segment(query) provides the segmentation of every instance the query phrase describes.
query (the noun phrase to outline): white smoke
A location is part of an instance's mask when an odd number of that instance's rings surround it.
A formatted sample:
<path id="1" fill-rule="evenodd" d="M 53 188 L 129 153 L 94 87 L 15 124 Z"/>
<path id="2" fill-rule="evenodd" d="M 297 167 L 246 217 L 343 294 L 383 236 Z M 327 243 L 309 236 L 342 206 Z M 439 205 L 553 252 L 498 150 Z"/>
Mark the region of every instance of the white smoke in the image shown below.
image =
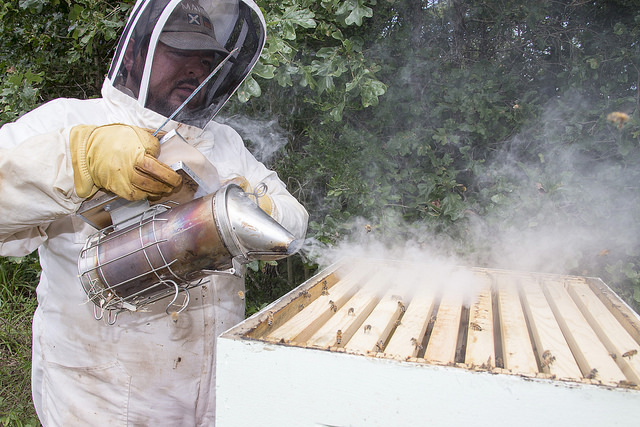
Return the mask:
<path id="1" fill-rule="evenodd" d="M 420 240 L 406 240 L 402 244 L 385 242 L 365 218 L 357 217 L 350 222 L 351 232 L 338 244 L 325 244 L 313 238 L 307 239 L 301 251 L 304 256 L 318 263 L 320 270 L 336 264 L 344 264 L 361 263 L 362 268 L 370 269 L 368 279 L 376 276 L 383 277 L 383 281 L 375 280 L 366 280 L 359 284 L 379 293 L 379 298 L 391 288 L 409 301 L 415 293 L 425 292 L 432 295 L 440 294 L 446 287 L 448 295 L 456 294 L 464 304 L 468 305 L 474 301 L 479 288 L 478 279 L 465 266 L 463 261 L 455 256 L 451 241 L 447 238 L 434 236 L 427 239 L 430 243 L 424 243 L 425 232 L 417 225 L 406 225 L 407 229 L 412 229 L 409 233 L 421 236 Z"/>
<path id="2" fill-rule="evenodd" d="M 502 193 L 496 193 L 496 209 L 482 215 L 470 211 L 467 215 L 467 231 L 462 242 L 443 234 L 434 234 L 420 224 L 405 224 L 400 221 L 394 226 L 405 236 L 416 236 L 402 242 L 392 241 L 383 233 L 378 233 L 379 221 L 375 218 L 356 218 L 342 228 L 350 230 L 338 244 L 328 246 L 310 238 L 303 250 L 304 255 L 318 263 L 321 268 L 346 258 L 387 259 L 413 264 L 417 273 L 436 270 L 453 272 L 455 266 L 480 267 L 561 274 L 602 275 L 607 260 L 630 253 L 637 253 L 640 234 L 640 222 L 636 219 L 640 206 L 636 182 L 630 182 L 630 171 L 620 166 L 620 160 L 608 151 L 609 147 L 604 145 L 602 159 L 593 159 L 582 154 L 592 146 L 568 146 L 561 141 L 569 126 L 574 126 L 587 115 L 588 106 L 572 94 L 549 105 L 541 120 L 506 143 L 507 149 L 487 164 L 486 173 L 480 177 L 481 185 L 490 186 L 502 180 L 507 183 Z M 617 138 L 618 128 L 605 126 L 595 138 Z M 469 280 L 460 279 L 458 288 L 469 292 L 467 297 L 473 298 L 475 286 L 469 286 Z M 609 144 L 615 151 L 615 140 L 604 140 L 602 144 Z M 621 191 L 623 187 L 629 188 L 629 192 Z M 602 118 L 610 112 L 602 111 Z"/>
<path id="3" fill-rule="evenodd" d="M 280 126 L 277 119 L 265 120 L 255 119 L 244 116 L 219 117 L 216 119 L 221 123 L 229 125 L 238 132 L 248 146 L 253 155 L 261 162 L 268 165 L 277 154 L 281 151 L 288 141 L 287 134 Z"/>
<path id="4" fill-rule="evenodd" d="M 476 242 L 486 239 L 494 267 L 555 273 L 588 275 L 602 273 L 597 268 L 605 256 L 614 257 L 637 251 L 640 234 L 640 224 L 637 219 L 639 201 L 634 180 L 637 160 L 629 159 L 629 165 L 634 169 L 626 169 L 620 159 L 616 142 L 621 132 L 614 126 L 606 125 L 583 142 L 571 145 L 563 144 L 562 137 L 573 128 L 578 128 L 586 123 L 596 130 L 596 122 L 588 119 L 589 106 L 577 95 L 570 94 L 548 105 L 540 121 L 532 127 L 542 135 L 537 146 L 530 143 L 530 133 L 513 138 L 508 145 L 510 150 L 501 154 L 491 163 L 488 180 L 506 176 L 518 185 L 512 189 L 510 208 L 506 211 L 497 210 L 483 220 L 493 223 L 493 233 L 487 236 L 474 233 Z M 597 140 L 600 158 L 593 158 L 594 144 Z M 609 111 L 602 111 L 600 120 L 604 121 Z M 521 159 L 528 152 L 532 155 L 527 162 Z M 622 191 L 626 186 L 631 191 Z M 590 152 L 589 158 L 583 153 Z"/>

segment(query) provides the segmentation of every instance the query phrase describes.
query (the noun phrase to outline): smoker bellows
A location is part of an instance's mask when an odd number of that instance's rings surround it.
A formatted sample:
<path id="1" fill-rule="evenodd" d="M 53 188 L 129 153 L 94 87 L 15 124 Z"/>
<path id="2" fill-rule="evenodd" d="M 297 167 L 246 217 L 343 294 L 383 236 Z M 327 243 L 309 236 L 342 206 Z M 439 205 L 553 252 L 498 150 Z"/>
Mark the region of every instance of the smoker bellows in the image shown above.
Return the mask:
<path id="1" fill-rule="evenodd" d="M 466 422 L 475 425 L 506 425 L 518 420 L 519 425 L 561 424 L 608 425 L 631 422 L 640 401 L 640 319 L 600 279 L 475 268 L 438 268 L 399 261 L 344 260 L 325 270 L 240 325 L 223 334 L 218 343 L 218 420 L 223 427 L 237 416 L 236 393 L 228 389 L 240 381 L 255 381 L 255 372 L 261 372 L 258 388 L 269 391 L 256 401 L 244 402 L 244 413 L 262 413 L 266 425 L 293 423 L 297 425 L 395 425 Z"/>

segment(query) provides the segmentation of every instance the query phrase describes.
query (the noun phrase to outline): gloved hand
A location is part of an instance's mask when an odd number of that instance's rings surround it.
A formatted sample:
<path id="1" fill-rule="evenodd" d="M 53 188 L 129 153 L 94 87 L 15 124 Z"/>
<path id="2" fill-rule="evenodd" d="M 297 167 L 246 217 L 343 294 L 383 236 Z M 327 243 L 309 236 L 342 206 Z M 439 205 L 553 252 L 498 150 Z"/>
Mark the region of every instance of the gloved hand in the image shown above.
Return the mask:
<path id="1" fill-rule="evenodd" d="M 237 185 L 242 188 L 242 189 L 253 201 L 257 203 L 260 208 L 269 215 L 271 215 L 273 211 L 273 204 L 272 200 L 269 195 L 264 192 L 264 194 L 256 194 L 255 190 L 244 176 L 237 176 L 237 177 L 224 181 L 221 185 L 233 184 Z"/>
<path id="2" fill-rule="evenodd" d="M 121 124 L 111 124 L 103 126 L 79 125 L 72 128 L 70 132 L 70 148 L 74 173 L 74 183 L 77 195 L 83 198 L 93 195 L 98 189 L 102 188 L 128 200 L 140 200 L 170 192 L 181 183 L 181 177 L 169 167 L 156 159 L 160 151 L 159 141 L 147 130 L 133 126 Z"/>

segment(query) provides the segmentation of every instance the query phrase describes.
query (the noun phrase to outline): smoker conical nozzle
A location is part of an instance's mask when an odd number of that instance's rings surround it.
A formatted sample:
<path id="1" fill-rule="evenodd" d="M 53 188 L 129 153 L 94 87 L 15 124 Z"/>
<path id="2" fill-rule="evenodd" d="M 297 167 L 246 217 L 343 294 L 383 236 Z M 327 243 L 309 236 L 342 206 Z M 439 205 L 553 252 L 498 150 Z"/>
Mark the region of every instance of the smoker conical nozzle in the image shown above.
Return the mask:
<path id="1" fill-rule="evenodd" d="M 217 192 L 214 203 L 216 221 L 223 241 L 233 257 L 243 257 L 242 263 L 254 260 L 275 260 L 287 257 L 298 251 L 302 245 L 302 241 L 297 239 L 287 230 L 259 207 L 239 186 L 231 184 Z"/>

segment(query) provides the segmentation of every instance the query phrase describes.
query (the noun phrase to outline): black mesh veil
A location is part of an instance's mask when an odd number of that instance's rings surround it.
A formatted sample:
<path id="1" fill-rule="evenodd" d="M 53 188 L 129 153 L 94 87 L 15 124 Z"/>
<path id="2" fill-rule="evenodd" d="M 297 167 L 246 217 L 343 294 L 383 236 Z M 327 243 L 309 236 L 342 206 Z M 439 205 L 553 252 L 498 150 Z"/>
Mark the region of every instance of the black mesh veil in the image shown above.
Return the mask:
<path id="1" fill-rule="evenodd" d="M 157 45 L 166 24 L 179 9 L 185 7 L 196 7 L 209 17 L 218 43 L 228 52 L 234 51 L 229 59 L 202 89 L 201 100 L 196 107 L 191 104 L 175 117 L 177 121 L 202 128 L 212 119 L 245 79 L 259 58 L 265 42 L 265 26 L 264 19 L 258 8 L 252 0 L 140 0 L 132 11 L 119 42 L 108 76 L 113 86 L 137 100 L 141 105 L 148 107 L 150 75 L 155 72 L 160 74 L 160 67 L 153 68 Z M 215 63 L 219 63 L 227 54 L 218 52 Z M 169 113 L 157 111 L 168 117 Z"/>

